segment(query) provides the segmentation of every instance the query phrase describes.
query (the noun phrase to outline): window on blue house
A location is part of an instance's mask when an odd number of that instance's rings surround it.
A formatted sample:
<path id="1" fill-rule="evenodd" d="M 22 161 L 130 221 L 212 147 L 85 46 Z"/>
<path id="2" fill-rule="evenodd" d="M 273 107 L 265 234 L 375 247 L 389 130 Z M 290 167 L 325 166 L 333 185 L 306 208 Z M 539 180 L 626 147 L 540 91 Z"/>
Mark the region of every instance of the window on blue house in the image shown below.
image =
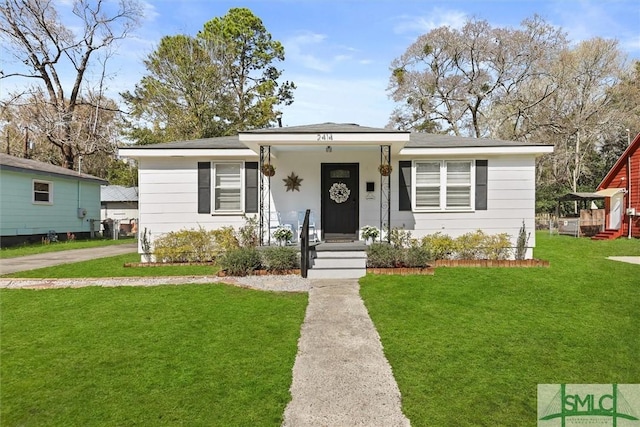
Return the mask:
<path id="1" fill-rule="evenodd" d="M 52 194 L 53 188 L 53 183 L 48 181 L 33 180 L 33 203 L 40 204 L 52 204 L 53 200 Z"/>

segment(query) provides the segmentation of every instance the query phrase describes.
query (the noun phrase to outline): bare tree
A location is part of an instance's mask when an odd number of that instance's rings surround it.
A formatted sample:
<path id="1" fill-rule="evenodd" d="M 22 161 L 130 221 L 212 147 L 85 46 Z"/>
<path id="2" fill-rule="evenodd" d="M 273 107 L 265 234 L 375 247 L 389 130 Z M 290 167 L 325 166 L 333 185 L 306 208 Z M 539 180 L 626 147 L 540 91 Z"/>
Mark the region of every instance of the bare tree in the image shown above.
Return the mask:
<path id="1" fill-rule="evenodd" d="M 621 83 L 623 75 L 628 71 L 623 56 L 618 47 L 617 41 L 596 38 L 580 42 L 575 48 L 563 50 L 549 70 L 557 86 L 552 96 L 534 110 L 528 118 L 529 137 L 541 141 L 554 142 L 555 148 L 550 165 L 554 181 L 565 186 L 573 191 L 577 191 L 583 178 L 595 172 L 591 166 L 591 160 L 601 147 L 605 146 L 611 139 L 618 138 L 629 116 L 629 112 L 616 106 L 615 99 L 616 87 Z"/>
<path id="2" fill-rule="evenodd" d="M 5 49 L 17 60 L 12 63 L 16 70 L 2 70 L 1 78 L 19 77 L 40 80 L 40 85 L 29 87 L 29 102 L 35 102 L 34 107 L 38 108 L 39 125 L 47 141 L 59 149 L 63 166 L 73 170 L 80 155 L 95 152 L 98 141 L 95 137 L 99 127 L 102 111 L 115 108 L 113 104 L 109 106 L 103 104 L 102 83 L 104 79 L 105 62 L 101 62 L 102 70 L 98 91 L 92 93 L 85 85 L 85 75 L 100 51 L 104 53 L 103 60 L 107 59 L 116 42 L 124 38 L 137 26 L 142 13 L 141 7 L 136 0 L 119 0 L 117 4 L 104 0 L 73 0 L 73 15 L 77 22 L 68 26 L 63 23 L 51 0 L 3 0 L 0 4 L 0 36 L 5 43 Z M 78 109 L 83 103 L 95 109 L 95 115 L 80 114 Z M 72 71 L 73 81 L 70 87 L 65 86 L 64 75 L 70 67 Z M 89 123 L 78 123 L 89 118 Z"/>
<path id="3" fill-rule="evenodd" d="M 448 133 L 478 137 L 493 135 L 496 129 L 517 126 L 520 116 L 529 108 L 550 95 L 555 90 L 552 86 L 542 87 L 538 94 L 539 99 L 532 99 L 513 110 L 511 101 L 517 94 L 519 87 L 529 82 L 539 81 L 544 72 L 549 57 L 567 44 L 563 33 L 536 16 L 523 22 L 521 29 L 493 28 L 484 20 L 469 20 L 461 30 L 442 27 L 433 30 L 417 39 L 400 58 L 393 61 L 389 88 L 392 98 L 400 104 L 391 117 L 391 125 L 419 130 L 438 130 Z"/>

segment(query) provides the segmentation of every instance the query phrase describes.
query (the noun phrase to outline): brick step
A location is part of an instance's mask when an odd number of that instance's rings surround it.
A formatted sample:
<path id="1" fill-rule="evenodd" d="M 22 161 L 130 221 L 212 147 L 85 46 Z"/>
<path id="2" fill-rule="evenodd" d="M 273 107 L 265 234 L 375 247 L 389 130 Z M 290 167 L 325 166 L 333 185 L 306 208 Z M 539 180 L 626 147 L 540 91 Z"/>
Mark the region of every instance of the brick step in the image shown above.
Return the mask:
<path id="1" fill-rule="evenodd" d="M 596 234 L 596 235 L 590 238 L 593 240 L 609 240 L 613 239 L 618 235 L 619 231 L 615 230 L 606 230 Z"/>

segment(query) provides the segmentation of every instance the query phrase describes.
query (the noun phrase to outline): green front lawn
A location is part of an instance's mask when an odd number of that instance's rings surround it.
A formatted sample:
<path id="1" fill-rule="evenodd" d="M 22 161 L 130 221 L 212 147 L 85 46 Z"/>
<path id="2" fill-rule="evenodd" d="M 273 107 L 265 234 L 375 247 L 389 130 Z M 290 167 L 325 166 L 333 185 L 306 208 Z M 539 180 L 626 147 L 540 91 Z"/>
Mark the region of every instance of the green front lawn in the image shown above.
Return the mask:
<path id="1" fill-rule="evenodd" d="M 13 426 L 177 426 L 278 426 L 290 397 L 289 390 L 299 334 L 307 300 L 307 294 L 283 294 L 262 292 L 221 285 L 185 285 L 179 286 L 62 289 L 50 290 L 0 290 L 1 329 L 0 406 L 0 425 Z"/>
<path id="2" fill-rule="evenodd" d="M 539 233 L 535 257 L 550 260 L 551 268 L 511 269 L 439 268 L 433 276 L 396 277 L 386 276 L 368 276 L 362 280 L 361 293 L 379 333 L 402 394 L 404 412 L 415 426 L 455 425 L 460 426 L 496 426 L 535 425 L 537 383 L 640 383 L 640 266 L 605 260 L 606 255 L 640 255 L 640 240 L 595 241 Z"/>
<path id="3" fill-rule="evenodd" d="M 38 278 L 91 278 L 106 277 L 171 276 L 213 275 L 220 269 L 216 266 L 206 265 L 176 265 L 145 267 L 125 267 L 124 263 L 140 263 L 140 255 L 135 253 L 121 255 L 48 267 L 9 274 L 1 277 Z"/>
<path id="4" fill-rule="evenodd" d="M 66 241 L 56 242 L 48 244 L 43 244 L 39 243 L 22 245 L 0 249 L 0 258 L 11 258 L 29 255 L 44 253 L 63 251 L 74 249 L 81 249 L 132 243 L 136 242 L 136 238 L 124 238 L 117 240 L 101 239 Z"/>

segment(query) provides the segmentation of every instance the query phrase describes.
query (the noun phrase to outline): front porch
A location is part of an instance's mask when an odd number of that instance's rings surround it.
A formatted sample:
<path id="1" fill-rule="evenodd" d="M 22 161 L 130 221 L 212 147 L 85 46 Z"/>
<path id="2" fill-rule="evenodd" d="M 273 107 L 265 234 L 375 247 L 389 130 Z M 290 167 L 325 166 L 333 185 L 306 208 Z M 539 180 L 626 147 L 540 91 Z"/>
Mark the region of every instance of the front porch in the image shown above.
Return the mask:
<path id="1" fill-rule="evenodd" d="M 258 154 L 258 213 L 261 241 L 262 246 L 274 244 L 273 232 L 282 226 L 292 231 L 294 243 L 300 234 L 303 212 L 308 208 L 311 212 L 310 237 L 313 242 L 349 242 L 360 240 L 360 228 L 365 225 L 375 226 L 382 230 L 390 228 L 391 222 L 392 190 L 391 186 L 392 160 L 400 151 L 409 138 L 409 134 L 405 132 L 338 124 L 323 124 L 317 128 L 310 126 L 270 129 L 241 133 L 238 140 Z"/>

